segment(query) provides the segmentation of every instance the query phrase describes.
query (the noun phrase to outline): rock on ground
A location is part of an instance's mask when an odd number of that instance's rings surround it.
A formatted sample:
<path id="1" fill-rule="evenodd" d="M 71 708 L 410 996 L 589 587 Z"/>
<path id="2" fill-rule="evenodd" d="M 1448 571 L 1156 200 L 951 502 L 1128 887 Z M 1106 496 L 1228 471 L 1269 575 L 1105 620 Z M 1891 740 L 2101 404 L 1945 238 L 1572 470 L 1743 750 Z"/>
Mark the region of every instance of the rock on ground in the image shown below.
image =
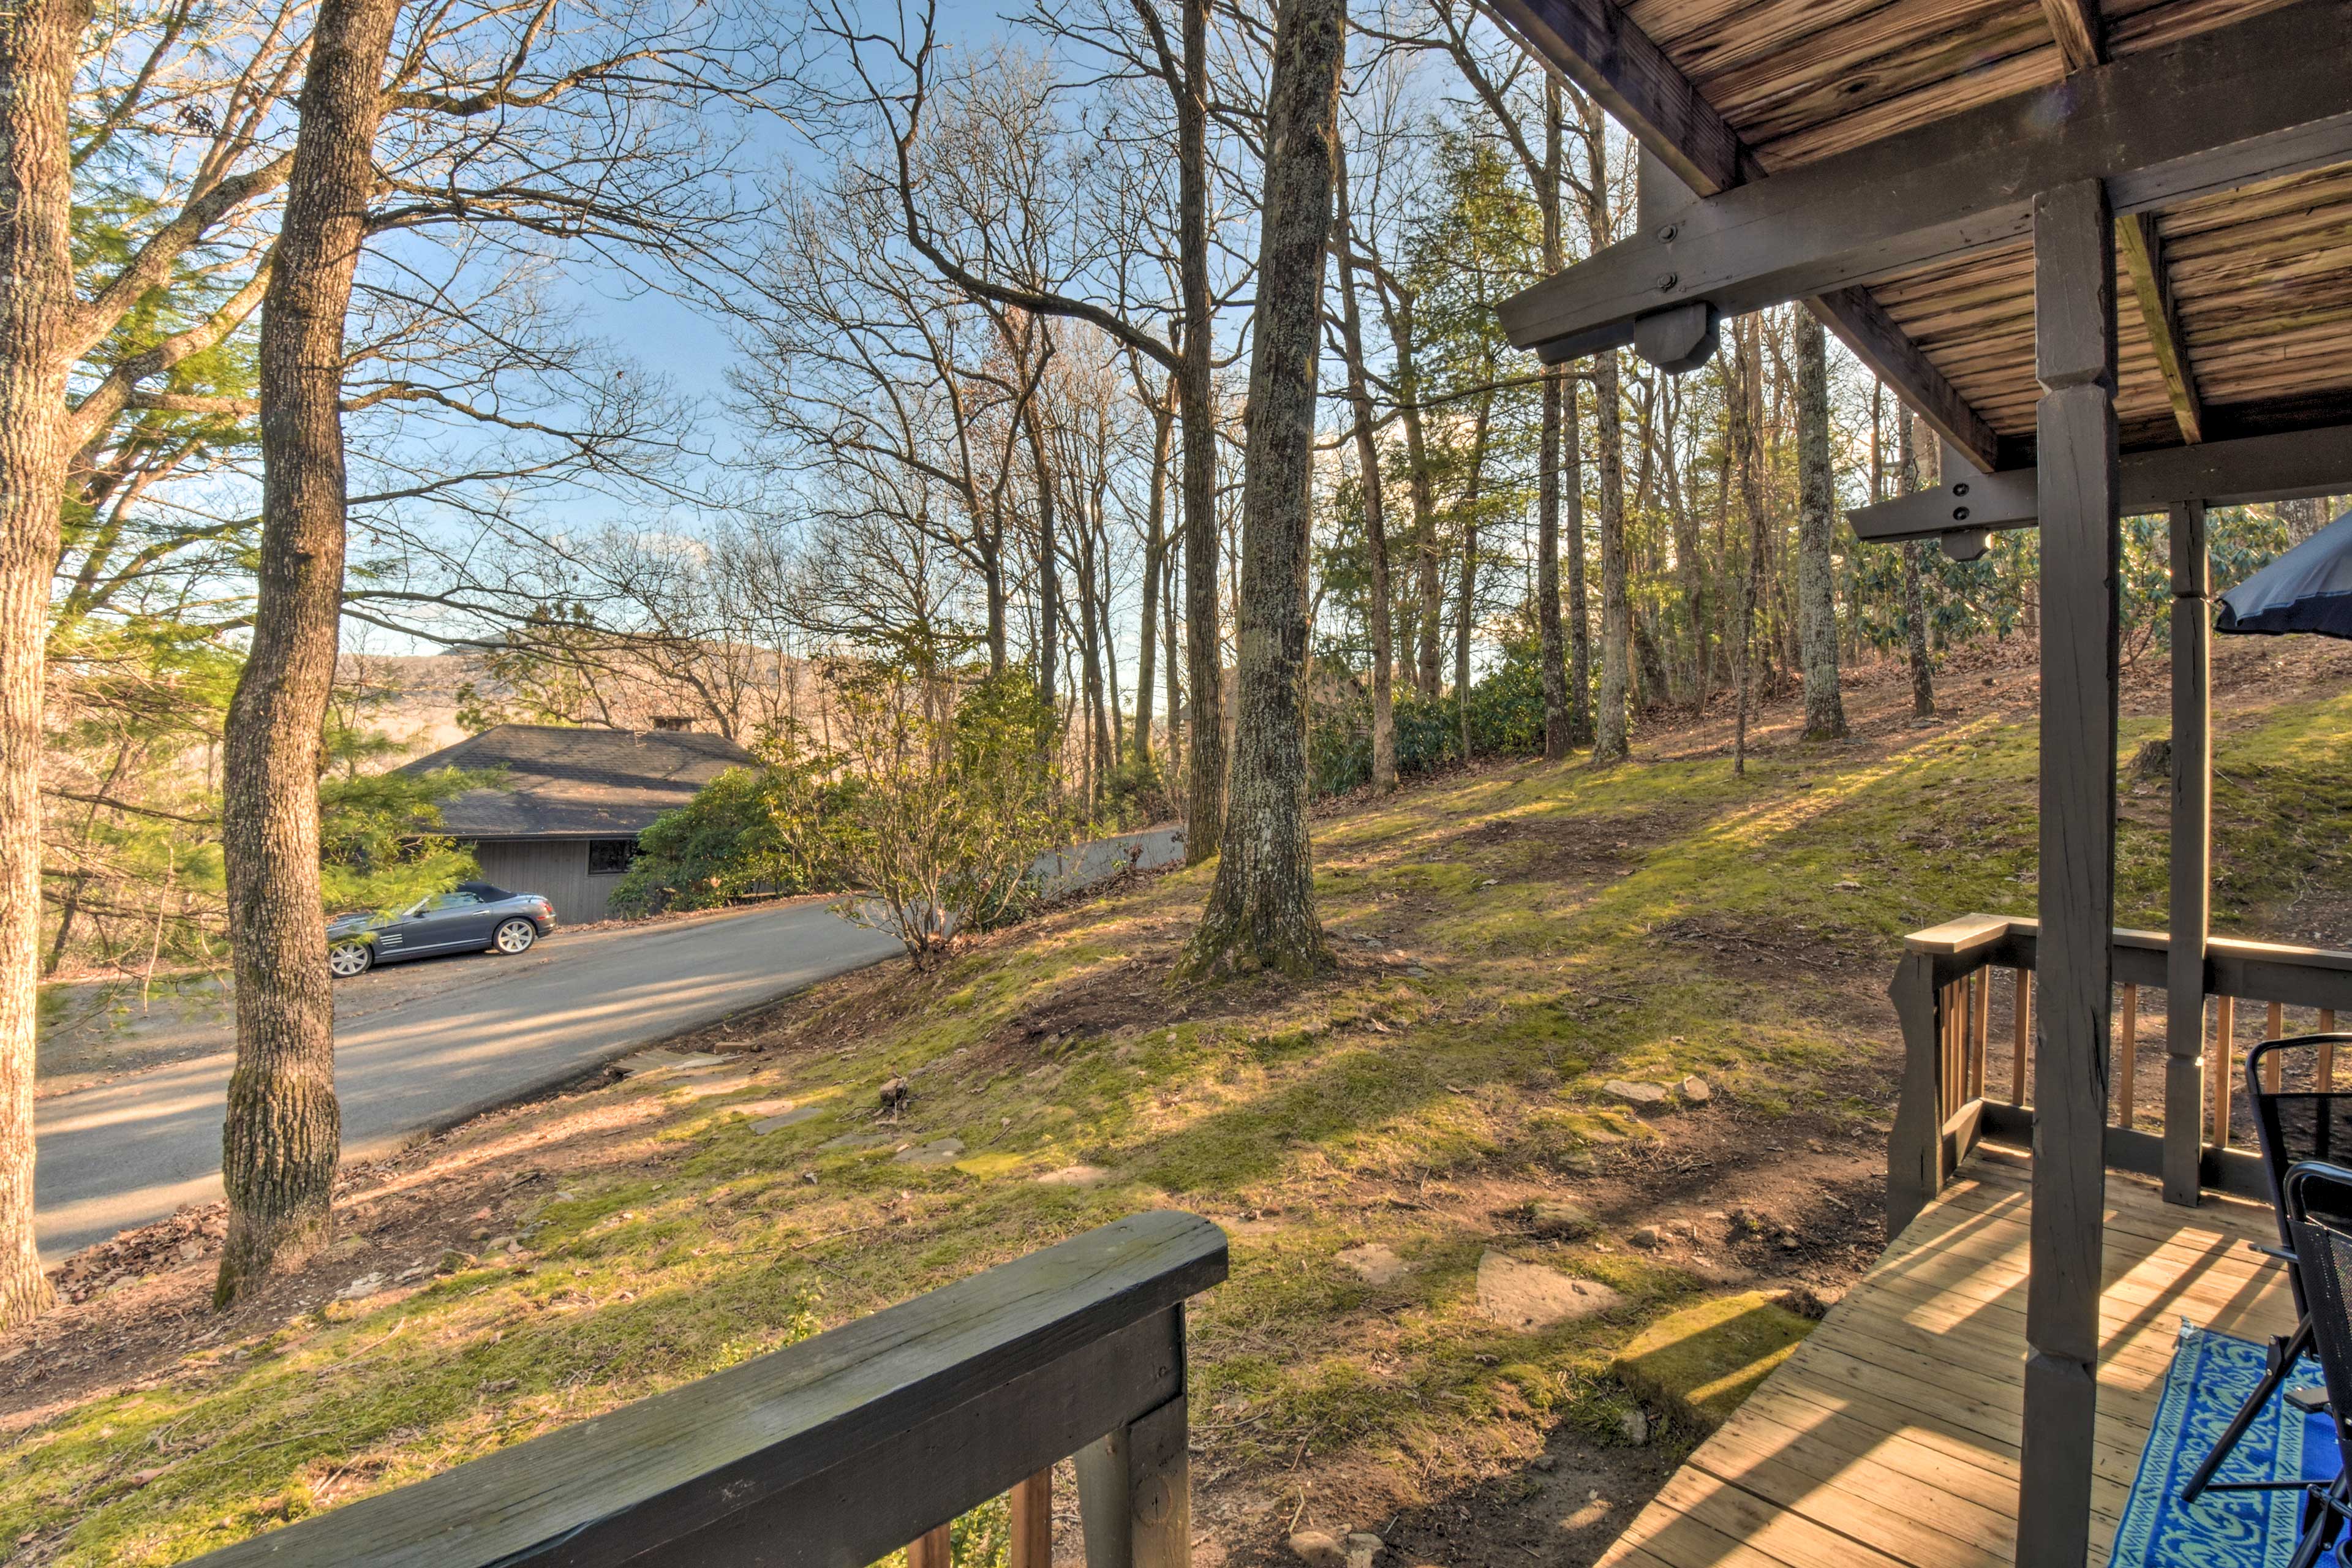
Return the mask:
<path id="1" fill-rule="evenodd" d="M 1654 1083 L 1610 1080 L 1603 1085 L 1603 1092 L 1622 1101 L 1638 1106 L 1654 1106 L 1661 1103 L 1666 1099 L 1668 1091 L 1664 1086 Z"/>
<path id="2" fill-rule="evenodd" d="M 1548 1239 L 1573 1240 L 1590 1234 L 1596 1226 L 1588 1211 L 1574 1204 L 1559 1200 L 1543 1199 L 1528 1204 L 1527 1211 L 1528 1228 L 1532 1235 Z"/>
<path id="3" fill-rule="evenodd" d="M 1041 1184 L 1087 1186 L 1107 1179 L 1111 1173 L 1108 1169 L 1089 1164 L 1078 1163 L 1065 1166 L 1043 1173 L 1034 1179 Z"/>
<path id="4" fill-rule="evenodd" d="M 1549 1268 L 1523 1262 L 1490 1250 L 1482 1257 L 1477 1274 L 1478 1303 L 1481 1314 L 1505 1326 L 1520 1329 L 1539 1328 L 1606 1311 L 1621 1304 L 1623 1299 L 1615 1289 L 1599 1282 L 1572 1278 Z"/>
<path id="5" fill-rule="evenodd" d="M 1307 1568 L 1348 1568 L 1348 1556 L 1339 1541 L 1328 1532 L 1320 1531 L 1301 1531 L 1290 1536 L 1287 1544 L 1293 1556 Z"/>
<path id="6" fill-rule="evenodd" d="M 1370 1284 L 1380 1286 L 1392 1284 L 1410 1272 L 1410 1266 L 1388 1247 L 1377 1244 L 1368 1244 L 1344 1249 L 1336 1255 L 1337 1260 Z"/>

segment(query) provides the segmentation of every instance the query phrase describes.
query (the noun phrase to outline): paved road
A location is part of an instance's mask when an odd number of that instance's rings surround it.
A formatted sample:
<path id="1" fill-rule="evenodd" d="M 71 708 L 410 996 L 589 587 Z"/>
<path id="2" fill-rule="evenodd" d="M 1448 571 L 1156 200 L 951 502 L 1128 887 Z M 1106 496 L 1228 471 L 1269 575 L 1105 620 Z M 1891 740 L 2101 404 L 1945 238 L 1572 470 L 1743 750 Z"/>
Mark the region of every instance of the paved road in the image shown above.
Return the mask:
<path id="1" fill-rule="evenodd" d="M 346 1158 L 365 1160 L 391 1152 L 414 1136 L 576 1076 L 641 1045 L 709 1022 L 900 952 L 895 939 L 844 922 L 821 901 L 803 901 L 641 927 L 621 926 L 558 935 L 521 961 L 477 955 L 389 967 L 383 980 L 426 966 L 464 971 L 451 984 L 373 1010 L 346 1006 L 336 1035 L 337 1078 Z M 53 1258 L 169 1214 L 178 1205 L 219 1198 L 219 1137 L 231 1057 L 224 1051 L 41 1100 L 37 1107 L 37 1218 L 40 1246 Z M 1096 879 L 1122 866 L 1132 845 L 1149 868 L 1181 858 L 1178 835 L 1166 829 L 1097 843 L 1057 857 L 1048 874 L 1069 885 Z M 339 988 L 345 993 L 380 977 L 373 974 Z"/>

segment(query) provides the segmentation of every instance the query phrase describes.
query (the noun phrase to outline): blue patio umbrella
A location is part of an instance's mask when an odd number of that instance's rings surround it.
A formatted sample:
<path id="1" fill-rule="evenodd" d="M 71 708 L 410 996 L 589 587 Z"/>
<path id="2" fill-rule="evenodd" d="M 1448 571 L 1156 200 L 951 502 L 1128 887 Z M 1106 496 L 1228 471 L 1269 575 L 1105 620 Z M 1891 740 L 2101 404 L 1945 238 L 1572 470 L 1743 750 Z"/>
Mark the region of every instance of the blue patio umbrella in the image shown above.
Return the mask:
<path id="1" fill-rule="evenodd" d="M 2348 511 L 2222 595 L 2215 629 L 2223 633 L 2270 635 L 2306 632 L 2352 640 L 2352 511 Z"/>

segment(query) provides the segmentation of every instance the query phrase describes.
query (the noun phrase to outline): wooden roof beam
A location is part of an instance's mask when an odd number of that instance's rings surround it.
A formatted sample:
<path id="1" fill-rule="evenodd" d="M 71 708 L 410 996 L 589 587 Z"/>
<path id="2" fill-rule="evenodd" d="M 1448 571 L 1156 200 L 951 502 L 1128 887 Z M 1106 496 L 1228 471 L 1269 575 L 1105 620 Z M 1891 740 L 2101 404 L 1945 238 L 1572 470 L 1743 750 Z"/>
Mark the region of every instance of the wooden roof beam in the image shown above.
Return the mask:
<path id="1" fill-rule="evenodd" d="M 2202 406 L 2164 262 L 2162 243 L 2153 215 L 2146 212 L 2125 216 L 2116 221 L 2116 247 L 2130 282 L 2184 441 L 2193 445 L 2204 440 Z"/>
<path id="2" fill-rule="evenodd" d="M 2155 220 L 2149 213 L 2121 216 L 2116 223 L 2116 248 L 2127 274 L 2184 441 L 2193 445 L 2203 441 L 2201 403 L 2179 322 Z M 2069 74 L 2095 68 L 2107 60 L 2104 26 L 2095 0 L 2041 0 Z"/>
<path id="3" fill-rule="evenodd" d="M 1558 359 L 1628 343 L 1637 317 L 1702 300 L 1727 316 L 1837 291 L 1894 271 L 2025 237 L 2035 193 L 2089 177 L 2103 180 L 2117 214 L 2138 213 L 2284 174 L 2352 160 L 2352 76 L 2342 71 L 2340 39 L 2352 31 L 2352 0 L 2300 0 L 1811 163 L 1700 197 L 1666 226 L 1622 241 L 1503 302 L 1500 318 L 1513 342 Z M 1588 8 L 1601 0 L 1497 0 L 1513 7 Z"/>
<path id="4" fill-rule="evenodd" d="M 1641 185 L 1641 226 L 1654 235 L 1669 215 L 1697 199 L 1764 178 L 1764 169 L 1735 132 L 1657 45 L 1609 0 L 1487 0 L 1491 16 L 1530 51 L 1601 104 L 1632 134 L 1644 154 Z M 1993 429 L 1864 289 L 1843 287 L 1806 300 L 1807 307 L 1866 365 L 1949 442 L 1989 469 L 1999 465 L 2001 451 Z M 1698 340 L 1711 345 L 1703 311 Z M 1552 363 L 1577 354 L 1542 353 Z M 1692 368 L 1684 355 L 1669 365 Z"/>
<path id="5" fill-rule="evenodd" d="M 2352 489 L 2352 425 L 2210 442 L 2202 445 L 2121 454 L 2118 468 L 2117 505 L 2119 515 L 2147 515 L 2189 500 L 2215 506 L 2252 504 L 2342 493 Z M 1996 473 L 1975 472 L 1955 451 L 1945 451 L 1940 486 L 1846 512 L 1856 539 L 1867 544 L 1943 538 L 2038 526 L 2038 469 L 2028 468 Z"/>

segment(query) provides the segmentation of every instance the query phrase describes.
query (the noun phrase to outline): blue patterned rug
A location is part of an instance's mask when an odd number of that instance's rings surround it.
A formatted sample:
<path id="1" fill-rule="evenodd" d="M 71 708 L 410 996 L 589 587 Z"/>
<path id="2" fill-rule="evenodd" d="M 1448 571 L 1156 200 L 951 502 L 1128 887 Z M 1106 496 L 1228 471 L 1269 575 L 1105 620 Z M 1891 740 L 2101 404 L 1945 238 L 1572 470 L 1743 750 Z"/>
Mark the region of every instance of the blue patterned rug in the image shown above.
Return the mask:
<path id="1" fill-rule="evenodd" d="M 2184 1323 L 2165 1383 L 2163 1394 L 2116 1539 L 2113 1568 L 2275 1568 L 2288 1563 L 2297 1541 L 2302 1493 L 2207 1493 L 2188 1509 L 2179 1505 L 2179 1493 L 2263 1374 L 2266 1351 L 2260 1344 Z M 2333 1478 L 2342 1467 L 2332 1424 L 2325 1412 L 2307 1414 L 2275 1394 L 2216 1477 L 2218 1482 Z M 2320 1383 L 2316 1363 L 2305 1356 L 2287 1383 L 2289 1387 Z"/>

